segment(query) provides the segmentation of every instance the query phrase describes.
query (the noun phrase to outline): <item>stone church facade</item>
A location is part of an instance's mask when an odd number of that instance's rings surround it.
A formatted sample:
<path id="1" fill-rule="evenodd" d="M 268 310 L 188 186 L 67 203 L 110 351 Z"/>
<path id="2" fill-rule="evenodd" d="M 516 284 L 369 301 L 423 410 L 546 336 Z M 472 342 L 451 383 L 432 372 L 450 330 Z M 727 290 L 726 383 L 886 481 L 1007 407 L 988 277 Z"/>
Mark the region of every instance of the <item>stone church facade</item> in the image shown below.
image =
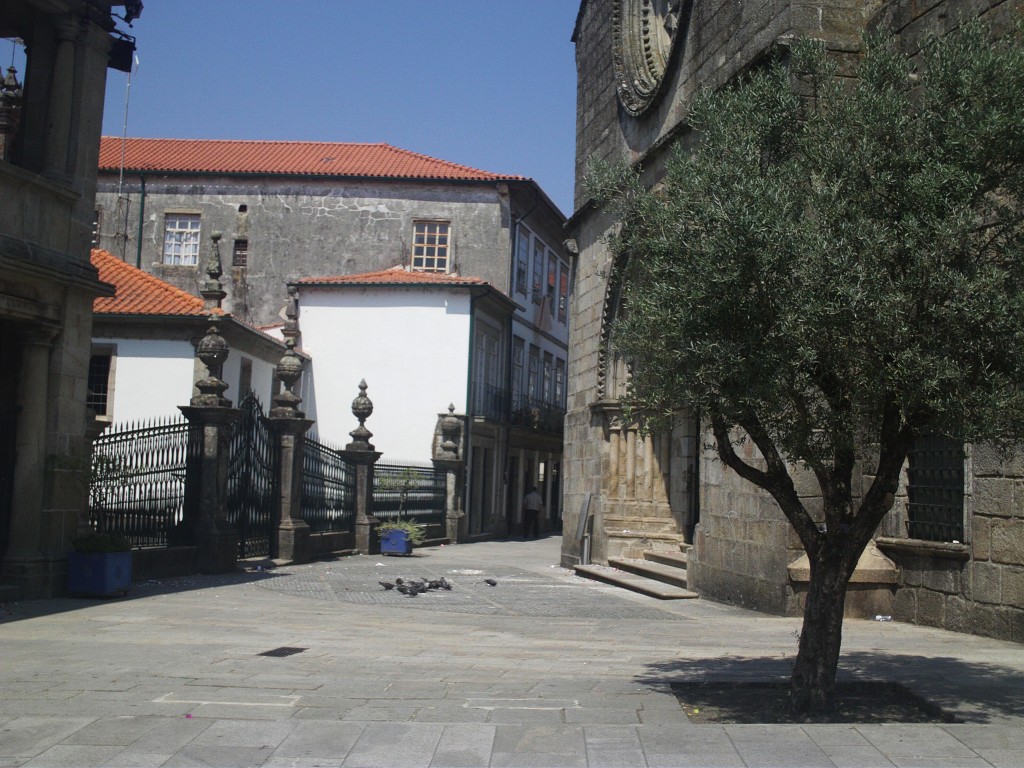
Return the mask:
<path id="1" fill-rule="evenodd" d="M 609 213 L 589 203 L 584 183 L 591 158 L 638 165 L 651 185 L 656 183 L 668 147 L 687 138 L 687 104 L 699 87 L 719 88 L 761 61 L 773 46 L 801 36 L 821 39 L 840 62 L 857 57 L 863 30 L 881 28 L 892 30 L 911 56 L 925 35 L 952 29 L 964 13 L 982 15 L 998 29 L 1024 11 L 1021 0 L 992 0 L 915 2 L 904 0 L 582 0 L 574 33 L 578 71 L 576 201 L 568 227 L 578 251 L 570 342 L 568 405 L 565 439 L 563 566 L 571 566 L 587 555 L 598 564 L 616 556 L 637 556 L 649 549 L 688 550 L 690 587 L 703 595 L 771 613 L 799 613 L 807 572 L 800 567 L 801 545 L 772 498 L 743 481 L 717 459 L 710 434 L 694 414 L 680 412 L 671 433 L 645 437 L 622 414 L 619 403 L 627 372 L 610 345 L 609 326 L 619 308 L 606 237 L 616 224 Z M 959 487 L 952 494 L 962 506 L 961 523 L 933 535 L 914 534 L 906 495 L 898 500 L 850 586 L 863 594 L 847 602 L 863 614 L 881 608 L 898 619 L 1015 640 L 1024 636 L 1024 467 L 1002 461 L 984 447 L 967 446 L 944 456 Z M 815 482 L 806 483 L 808 497 L 818 493 Z"/>

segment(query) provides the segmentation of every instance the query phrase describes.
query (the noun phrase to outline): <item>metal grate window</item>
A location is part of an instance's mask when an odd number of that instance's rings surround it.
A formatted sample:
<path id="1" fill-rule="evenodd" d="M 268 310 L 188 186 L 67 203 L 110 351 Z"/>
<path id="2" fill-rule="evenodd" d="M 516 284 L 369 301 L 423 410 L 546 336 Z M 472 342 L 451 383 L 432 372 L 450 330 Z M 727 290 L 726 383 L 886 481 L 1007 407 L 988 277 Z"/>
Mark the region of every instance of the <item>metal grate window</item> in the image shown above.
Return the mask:
<path id="1" fill-rule="evenodd" d="M 909 456 L 908 483 L 908 537 L 932 541 L 963 541 L 964 451 L 963 442 L 939 435 L 928 435 L 918 438 Z"/>
<path id="2" fill-rule="evenodd" d="M 93 354 L 90 359 L 88 372 L 86 405 L 98 416 L 107 416 L 109 404 L 109 381 L 112 357 L 110 353 L 103 354 Z"/>
<path id="3" fill-rule="evenodd" d="M 232 266 L 239 267 L 246 267 L 248 259 L 249 241 L 246 239 L 235 239 L 233 245 L 232 262 Z"/>

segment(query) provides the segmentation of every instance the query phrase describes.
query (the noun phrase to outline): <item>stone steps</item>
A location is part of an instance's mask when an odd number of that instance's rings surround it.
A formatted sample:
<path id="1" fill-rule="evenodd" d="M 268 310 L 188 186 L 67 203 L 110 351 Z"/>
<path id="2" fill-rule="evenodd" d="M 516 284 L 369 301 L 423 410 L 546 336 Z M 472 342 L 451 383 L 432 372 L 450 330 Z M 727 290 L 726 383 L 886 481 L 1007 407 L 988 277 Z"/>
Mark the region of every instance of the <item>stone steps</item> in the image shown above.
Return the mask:
<path id="1" fill-rule="evenodd" d="M 677 550 L 650 550 L 643 552 L 643 558 L 609 557 L 609 566 L 587 565 L 575 566 L 575 572 L 579 575 L 660 599 L 692 599 L 700 596 L 689 590 L 687 580 L 687 552 L 690 545 L 679 542 Z"/>
<path id="2" fill-rule="evenodd" d="M 652 579 L 604 566 L 588 565 L 576 565 L 575 570 L 577 575 L 664 600 L 675 599 L 690 599 L 698 597 L 696 593 Z"/>

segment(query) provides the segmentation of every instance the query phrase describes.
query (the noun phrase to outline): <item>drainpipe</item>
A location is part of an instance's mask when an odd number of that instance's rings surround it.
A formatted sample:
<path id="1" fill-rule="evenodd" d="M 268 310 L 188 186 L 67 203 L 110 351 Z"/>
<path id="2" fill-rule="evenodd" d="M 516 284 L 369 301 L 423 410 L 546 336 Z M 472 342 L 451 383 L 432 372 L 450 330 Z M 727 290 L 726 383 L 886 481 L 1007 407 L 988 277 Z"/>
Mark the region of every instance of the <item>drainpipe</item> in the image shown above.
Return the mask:
<path id="1" fill-rule="evenodd" d="M 467 515 L 467 536 L 471 534 L 472 512 L 470 505 L 472 499 L 471 488 L 473 470 L 472 463 L 472 434 L 473 410 L 473 374 L 475 339 L 475 313 L 476 297 L 470 292 L 470 303 L 469 342 L 467 374 L 466 425 L 464 445 L 464 463 L 466 468 L 464 482 L 463 497 L 463 507 Z"/>
<path id="2" fill-rule="evenodd" d="M 141 188 L 140 192 L 139 213 L 137 239 L 136 267 L 141 269 L 142 242 L 146 195 L 146 179 L 145 174 L 140 173 Z"/>

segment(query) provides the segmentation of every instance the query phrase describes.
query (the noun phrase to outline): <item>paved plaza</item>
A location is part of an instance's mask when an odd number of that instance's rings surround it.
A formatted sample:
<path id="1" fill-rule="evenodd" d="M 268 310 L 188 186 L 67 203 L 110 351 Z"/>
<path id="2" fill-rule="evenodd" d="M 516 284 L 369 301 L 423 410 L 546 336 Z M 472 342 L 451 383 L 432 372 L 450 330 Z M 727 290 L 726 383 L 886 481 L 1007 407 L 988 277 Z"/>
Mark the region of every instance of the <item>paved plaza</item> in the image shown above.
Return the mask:
<path id="1" fill-rule="evenodd" d="M 847 621 L 840 678 L 898 681 L 961 719 L 957 724 L 873 725 L 711 725 L 690 723 L 669 687 L 672 682 L 699 680 L 769 680 L 788 677 L 800 621 L 757 614 L 703 599 L 662 602 L 584 580 L 557 566 L 560 541 L 553 537 L 536 541 L 488 542 L 417 550 L 412 557 L 359 556 L 278 569 L 250 569 L 232 576 L 200 576 L 136 584 L 126 599 L 42 601 L 0 605 L 0 766 L 231 766 L 384 768 L 782 766 L 1024 767 L 1024 646 L 897 623 Z M 378 581 L 444 577 L 454 588 L 410 597 L 381 588 Z"/>

